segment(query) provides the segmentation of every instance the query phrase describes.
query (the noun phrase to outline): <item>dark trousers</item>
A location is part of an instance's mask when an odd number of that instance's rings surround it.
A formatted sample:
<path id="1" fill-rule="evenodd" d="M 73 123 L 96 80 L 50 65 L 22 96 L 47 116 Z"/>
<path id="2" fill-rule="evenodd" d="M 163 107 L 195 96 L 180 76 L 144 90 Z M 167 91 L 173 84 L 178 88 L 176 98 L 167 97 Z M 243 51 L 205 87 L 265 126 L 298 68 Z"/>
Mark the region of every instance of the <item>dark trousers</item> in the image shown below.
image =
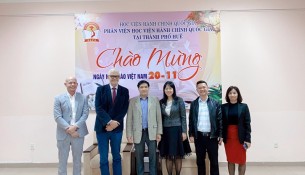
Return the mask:
<path id="1" fill-rule="evenodd" d="M 142 135 L 141 140 L 139 144 L 135 144 L 136 163 L 137 175 L 143 175 L 144 173 L 144 159 L 145 143 L 146 143 L 148 147 L 149 161 L 149 174 L 152 175 L 156 175 L 157 171 L 156 156 L 156 141 L 154 140 L 149 140 L 148 130 L 147 129 L 144 131 L 142 131 Z"/>
<path id="2" fill-rule="evenodd" d="M 197 139 L 195 139 L 196 159 L 198 170 L 198 175 L 205 175 L 206 171 L 205 162 L 206 153 L 207 151 L 208 155 L 210 162 L 210 175 L 219 175 L 218 153 L 218 139 L 216 138 L 211 138 L 208 136 L 204 136 L 200 134 L 199 133 Z"/>

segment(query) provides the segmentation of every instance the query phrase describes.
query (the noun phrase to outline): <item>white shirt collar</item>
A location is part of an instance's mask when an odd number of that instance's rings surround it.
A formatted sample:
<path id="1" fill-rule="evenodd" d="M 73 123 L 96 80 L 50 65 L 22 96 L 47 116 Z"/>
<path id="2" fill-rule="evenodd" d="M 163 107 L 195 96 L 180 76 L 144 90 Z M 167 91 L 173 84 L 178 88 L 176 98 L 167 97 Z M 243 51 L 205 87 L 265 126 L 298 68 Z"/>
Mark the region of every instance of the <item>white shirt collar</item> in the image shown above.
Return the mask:
<path id="1" fill-rule="evenodd" d="M 72 97 L 68 91 L 67 93 L 68 97 L 73 98 L 76 96 L 76 91 Z"/>
<path id="2" fill-rule="evenodd" d="M 115 89 L 117 90 L 118 89 L 118 85 L 117 85 L 114 87 L 110 84 L 109 84 L 112 91 L 112 88 L 117 88 Z"/>
<path id="3" fill-rule="evenodd" d="M 199 102 L 201 102 L 206 103 L 208 99 L 208 97 L 204 102 L 199 96 Z"/>

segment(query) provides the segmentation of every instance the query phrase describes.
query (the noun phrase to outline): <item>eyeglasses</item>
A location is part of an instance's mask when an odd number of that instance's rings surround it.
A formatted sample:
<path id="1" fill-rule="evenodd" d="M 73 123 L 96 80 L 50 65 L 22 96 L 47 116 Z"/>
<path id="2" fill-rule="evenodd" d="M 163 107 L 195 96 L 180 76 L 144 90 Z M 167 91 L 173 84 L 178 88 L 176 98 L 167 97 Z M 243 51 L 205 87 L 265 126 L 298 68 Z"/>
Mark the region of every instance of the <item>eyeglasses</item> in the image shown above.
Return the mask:
<path id="1" fill-rule="evenodd" d="M 121 76 L 117 75 L 109 75 L 110 78 L 119 78 Z"/>

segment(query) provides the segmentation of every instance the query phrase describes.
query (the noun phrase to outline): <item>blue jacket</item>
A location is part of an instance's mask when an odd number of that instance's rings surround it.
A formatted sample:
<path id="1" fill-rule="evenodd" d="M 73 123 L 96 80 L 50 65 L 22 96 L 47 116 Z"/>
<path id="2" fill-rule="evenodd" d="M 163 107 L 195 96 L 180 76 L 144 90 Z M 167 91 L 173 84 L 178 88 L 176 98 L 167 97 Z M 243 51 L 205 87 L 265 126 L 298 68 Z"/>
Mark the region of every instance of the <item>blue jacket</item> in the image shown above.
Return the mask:
<path id="1" fill-rule="evenodd" d="M 66 93 L 59 95 L 55 97 L 54 108 L 54 118 L 57 124 L 57 132 L 56 136 L 57 140 L 64 140 L 69 134 L 66 133 L 66 129 L 70 126 L 70 124 L 72 117 L 72 108 L 70 103 L 70 99 L 67 92 Z M 75 105 L 77 109 L 75 119 L 75 124 L 78 128 L 77 132 L 81 138 L 88 134 L 88 131 L 86 123 L 87 117 L 88 119 L 89 110 L 86 97 L 85 97 L 81 94 L 77 92 L 76 91 L 75 98 Z"/>

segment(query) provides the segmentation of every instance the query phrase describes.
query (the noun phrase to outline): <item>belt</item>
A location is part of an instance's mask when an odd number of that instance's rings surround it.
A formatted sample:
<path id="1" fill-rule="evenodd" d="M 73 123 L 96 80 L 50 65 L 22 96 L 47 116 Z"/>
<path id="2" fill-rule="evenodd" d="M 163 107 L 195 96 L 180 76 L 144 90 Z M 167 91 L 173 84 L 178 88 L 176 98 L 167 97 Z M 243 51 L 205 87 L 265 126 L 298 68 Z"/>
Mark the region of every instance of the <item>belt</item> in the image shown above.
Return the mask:
<path id="1" fill-rule="evenodd" d="M 148 131 L 148 128 L 142 128 L 142 131 Z"/>
<path id="2" fill-rule="evenodd" d="M 207 137 L 211 135 L 210 132 L 203 132 L 197 131 L 200 135 L 205 136 Z"/>

